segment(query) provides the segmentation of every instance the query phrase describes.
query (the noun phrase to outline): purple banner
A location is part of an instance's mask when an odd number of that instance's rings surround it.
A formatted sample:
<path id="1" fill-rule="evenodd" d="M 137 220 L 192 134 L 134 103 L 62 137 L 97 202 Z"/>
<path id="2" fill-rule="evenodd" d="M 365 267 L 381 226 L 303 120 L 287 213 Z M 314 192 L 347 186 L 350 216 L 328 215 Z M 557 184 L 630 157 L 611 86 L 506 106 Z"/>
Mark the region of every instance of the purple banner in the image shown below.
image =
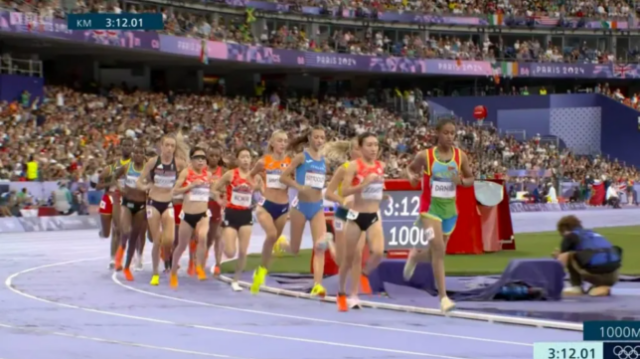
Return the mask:
<path id="1" fill-rule="evenodd" d="M 58 19 L 45 18 L 33 14 L 13 12 L 0 12 L 0 31 L 19 33 L 30 33 L 37 36 L 62 39 L 67 40 L 125 48 L 150 50 L 159 51 L 160 47 L 159 35 L 154 32 L 130 31 L 72 31 L 67 29 L 66 21 Z"/>
<path id="2" fill-rule="evenodd" d="M 527 63 L 405 58 L 372 56 L 277 49 L 259 46 L 253 46 L 207 41 L 207 54 L 210 59 L 226 60 L 249 63 L 266 64 L 294 67 L 306 67 L 353 71 L 389 73 L 406 73 L 430 75 L 534 77 L 545 78 L 573 78 L 640 79 L 640 64 L 605 64 Z M 155 32 L 131 31 L 69 31 L 64 20 L 43 18 L 33 14 L 10 12 L 0 12 L 0 31 L 16 33 L 124 48 L 150 50 L 197 57 L 201 56 L 202 41 L 198 39 L 161 35 Z M 227 0 L 234 3 L 245 3 L 240 0 Z M 269 3 L 274 6 L 281 7 L 280 5 Z"/>
<path id="3" fill-rule="evenodd" d="M 518 213 L 519 212 L 538 212 L 561 211 L 573 211 L 586 210 L 589 208 L 583 203 L 564 203 L 560 204 L 542 203 L 531 203 L 512 202 L 510 205 L 510 211 Z"/>
<path id="4" fill-rule="evenodd" d="M 464 61 L 428 59 L 416 59 L 392 57 L 379 57 L 347 54 L 308 52 L 278 49 L 259 46 L 250 46 L 210 41 L 207 44 L 207 54 L 210 59 L 228 60 L 248 63 L 267 64 L 275 64 L 285 66 L 298 67 L 302 66 L 342 70 L 351 70 L 396 73 L 439 74 L 478 76 L 492 76 L 495 70 L 489 62 L 483 61 Z M 202 49 L 202 41 L 195 39 L 160 35 L 160 46 L 162 51 L 177 54 L 195 56 L 200 56 Z"/>
<path id="5" fill-rule="evenodd" d="M 390 22 L 435 24 L 470 26 L 504 26 L 504 18 L 495 15 L 478 17 L 428 15 L 407 11 L 379 11 L 376 17 L 377 21 Z M 289 5 L 263 1 L 229 0 L 213 0 L 212 3 L 223 3 L 229 6 L 240 7 L 248 7 L 264 11 L 285 13 L 293 12 Z M 512 25 L 524 26 L 528 27 L 532 19 L 534 27 L 556 27 L 560 18 L 541 17 L 537 18 L 514 17 Z M 617 21 L 587 21 L 582 27 L 594 29 L 600 28 L 615 29 L 624 29 L 635 28 L 634 24 L 627 21 Z M 346 9 L 330 8 L 326 10 L 325 15 L 340 18 L 356 18 L 356 9 Z M 301 8 L 301 13 L 309 15 L 324 15 L 321 7 L 312 7 L 306 6 Z M 565 19 L 564 28 L 579 28 L 579 18 Z M 374 15 L 369 8 L 360 8 L 365 15 L 373 19 Z"/>

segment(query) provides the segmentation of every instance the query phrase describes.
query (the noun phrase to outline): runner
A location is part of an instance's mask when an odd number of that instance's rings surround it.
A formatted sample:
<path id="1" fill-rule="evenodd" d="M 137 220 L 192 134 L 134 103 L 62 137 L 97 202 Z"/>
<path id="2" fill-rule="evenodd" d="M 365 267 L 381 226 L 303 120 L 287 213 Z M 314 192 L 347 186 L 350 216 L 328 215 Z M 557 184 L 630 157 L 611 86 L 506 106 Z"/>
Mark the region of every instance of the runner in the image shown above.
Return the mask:
<path id="1" fill-rule="evenodd" d="M 220 273 L 220 266 L 222 263 L 222 246 L 220 226 L 223 214 L 222 207 L 219 203 L 211 199 L 209 202 L 209 208 L 211 212 L 209 230 L 207 240 L 207 246 L 205 260 L 206 260 L 212 247 L 213 247 L 214 257 L 215 262 L 212 268 L 212 274 L 217 277 Z M 222 159 L 222 150 L 218 147 L 213 147 L 209 149 L 208 158 L 208 163 L 210 174 L 214 183 L 220 179 L 225 171 L 224 168 L 224 163 Z"/>
<path id="2" fill-rule="evenodd" d="M 353 200 L 353 196 L 343 197 L 342 184 L 345 174 L 350 162 L 348 161 L 342 164 L 333 175 L 327 187 L 325 197 L 327 200 L 335 203 L 333 226 L 335 247 L 335 259 L 339 266 L 339 273 L 350 273 L 351 275 L 349 296 L 347 302 L 349 308 L 356 309 L 361 308 L 358 294 L 362 290 L 364 294 L 370 294 L 370 290 L 367 278 L 362 276 L 362 255 L 366 241 L 366 234 L 362 233 L 358 241 L 357 248 L 354 254 L 353 265 L 350 267 L 344 263 L 346 247 L 344 232 L 344 227 L 347 221 L 348 207 L 352 205 Z M 362 157 L 357 137 L 350 141 L 338 141 L 327 143 L 323 149 L 326 157 L 332 161 L 344 161 L 348 155 L 352 162 Z M 348 274 L 341 274 L 345 276 Z"/>
<path id="3" fill-rule="evenodd" d="M 327 168 L 324 158 L 320 152 L 325 142 L 325 132 L 323 128 L 317 127 L 308 132 L 303 136 L 297 138 L 290 142 L 289 149 L 296 149 L 302 144 L 308 144 L 308 147 L 294 157 L 291 163 L 281 175 L 280 182 L 289 187 L 294 188 L 297 192 L 297 196 L 291 204 L 293 208 L 290 212 L 290 223 L 291 227 L 290 242 L 286 249 L 291 253 L 295 254 L 299 252 L 303 234 L 306 223 L 310 221 L 312 239 L 315 247 L 313 262 L 314 278 L 314 285 L 311 292 L 313 296 L 325 296 L 326 291 L 322 284 L 324 269 L 324 257 L 328 244 L 326 236 L 326 225 L 324 213 L 323 197 Z"/>
<path id="4" fill-rule="evenodd" d="M 448 298 L 446 293 L 444 259 L 446 252 L 446 244 L 455 227 L 457 219 L 456 196 L 456 185 L 472 186 L 474 181 L 468 158 L 464 152 L 453 146 L 456 132 L 456 126 L 453 120 L 447 119 L 439 122 L 436 127 L 437 135 L 437 146 L 418 153 L 408 168 L 409 178 L 412 184 L 417 185 L 420 178 L 420 172 L 423 172 L 422 181 L 423 192 L 421 198 L 419 223 L 424 229 L 425 240 L 429 243 L 427 250 L 411 250 L 404 269 L 404 278 L 408 281 L 413 275 L 418 262 L 431 262 L 436 283 L 439 293 L 441 311 L 447 312 L 455 308 L 455 303 Z"/>
<path id="5" fill-rule="evenodd" d="M 120 198 L 118 186 L 123 186 L 122 182 L 118 183 L 115 179 L 114 175 L 118 169 L 127 165 L 131 159 L 131 153 L 133 146 L 133 139 L 126 137 L 120 142 L 121 158 L 112 165 L 107 166 L 101 173 L 96 189 L 99 190 L 106 189 L 105 193 L 102 198 L 99 209 L 101 220 L 101 229 L 99 233 L 100 237 L 107 238 L 111 235 L 110 260 L 109 268 L 113 269 L 117 267 L 116 262 L 116 258 L 121 238 L 119 225 L 120 217 L 120 206 L 115 204 L 120 204 Z"/>
<path id="6" fill-rule="evenodd" d="M 122 178 L 125 180 L 125 186 L 121 189 L 122 193 L 121 210 L 121 225 L 122 239 L 116 260 L 117 265 L 122 263 L 122 255 L 127 249 L 127 255 L 124 267 L 123 273 L 127 281 L 133 281 L 134 278 L 130 270 L 130 266 L 140 241 L 144 243 L 145 209 L 146 192 L 136 188 L 136 183 L 145 165 L 145 149 L 140 145 L 134 147 L 132 162 L 125 166 L 117 170 L 115 177 L 119 179 Z"/>
<path id="7" fill-rule="evenodd" d="M 237 254 L 236 267 L 231 286 L 234 291 L 243 291 L 238 282 L 246 263 L 247 251 L 251 237 L 253 222 L 253 215 L 251 207 L 254 190 L 260 190 L 250 176 L 251 154 L 248 149 L 242 148 L 236 154 L 237 168 L 226 172 L 214 185 L 214 197 L 215 201 L 225 206 L 222 236 L 225 257 L 234 258 Z M 222 196 L 220 192 L 224 188 L 227 192 Z"/>
<path id="8" fill-rule="evenodd" d="M 195 234 L 198 247 L 195 270 L 199 280 L 206 280 L 207 276 L 204 268 L 207 236 L 211 214 L 208 205 L 211 194 L 212 181 L 208 171 L 206 151 L 199 147 L 195 147 L 190 151 L 191 165 L 182 171 L 174 187 L 174 193 L 181 194 L 187 194 L 184 198 L 183 207 L 180 214 L 181 222 L 179 229 L 179 243 L 173 254 L 173 264 L 170 277 L 170 285 L 173 289 L 178 287 L 178 279 L 177 272 L 180 259 Z"/>
<path id="9" fill-rule="evenodd" d="M 174 231 L 174 236 L 173 251 L 177 248 L 179 244 L 179 228 L 181 221 L 180 214 L 182 211 L 183 205 L 184 193 L 177 193 L 174 191 L 172 198 L 173 209 L 174 213 L 175 226 Z M 192 263 L 190 260 L 187 270 L 188 276 L 195 276 L 195 267 L 192 267 Z M 165 261 L 165 271 L 168 271 L 172 266 L 172 256 L 169 261 Z M 177 262 L 176 265 L 180 265 Z"/>
<path id="10" fill-rule="evenodd" d="M 150 159 L 145 166 L 144 171 L 137 181 L 137 188 L 144 191 L 149 190 L 146 212 L 150 234 L 153 241 L 152 258 L 153 275 L 150 284 L 155 286 L 159 284 L 159 274 L 160 248 L 163 248 L 165 262 L 171 262 L 170 256 L 172 251 L 174 235 L 174 214 L 172 202 L 172 192 L 179 172 L 186 167 L 183 154 L 186 149 L 180 133 L 177 137 L 164 136 L 161 143 L 161 154 Z M 149 178 L 149 183 L 143 183 Z"/>
<path id="11" fill-rule="evenodd" d="M 287 186 L 280 182 L 280 177 L 285 169 L 290 165 L 291 161 L 290 157 L 286 155 L 285 151 L 287 147 L 288 137 L 284 131 L 278 130 L 273 133 L 269 142 L 267 153 L 262 159 L 257 162 L 250 175 L 252 179 L 258 175 L 265 178 L 261 181 L 266 184 L 262 201 L 256 211 L 258 221 L 266 233 L 266 237 L 262 249 L 261 264 L 255 271 L 251 292 L 257 294 L 265 280 L 271 260 L 271 256 L 274 246 L 280 237 L 287 222 L 289 209 L 289 199 Z"/>
<path id="12" fill-rule="evenodd" d="M 339 277 L 339 292 L 337 300 L 338 310 L 347 311 L 349 307 L 346 296 L 346 282 L 348 274 L 348 269 L 361 265 L 361 261 L 355 261 L 361 254 L 363 249 L 358 249 L 362 235 L 366 234 L 369 240 L 370 255 L 362 274 L 360 282 L 365 293 L 372 293 L 366 276 L 380 264 L 384 250 L 384 236 L 379 212 L 380 204 L 383 199 L 385 164 L 377 160 L 379 152 L 379 144 L 376 135 L 369 133 L 364 133 L 358 137 L 358 145 L 361 150 L 362 157 L 350 162 L 345 171 L 342 186 L 342 192 L 344 196 L 354 195 L 353 203 L 350 204 L 346 217 L 347 221 L 344 232 L 345 242 L 345 250 L 342 265 L 346 270 L 340 270 Z"/>

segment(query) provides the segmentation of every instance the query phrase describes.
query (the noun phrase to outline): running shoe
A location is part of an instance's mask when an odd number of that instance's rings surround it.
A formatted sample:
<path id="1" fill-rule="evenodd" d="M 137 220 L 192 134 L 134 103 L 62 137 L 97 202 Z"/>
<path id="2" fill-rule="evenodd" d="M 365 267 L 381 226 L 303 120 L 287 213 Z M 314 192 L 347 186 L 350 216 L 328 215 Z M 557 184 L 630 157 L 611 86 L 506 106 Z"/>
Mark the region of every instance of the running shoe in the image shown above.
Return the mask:
<path id="1" fill-rule="evenodd" d="M 253 278 L 253 282 L 251 287 L 250 290 L 252 294 L 258 294 L 260 290 L 260 288 L 264 283 L 268 272 L 267 269 L 262 266 L 260 266 L 254 271 Z"/>
<path id="2" fill-rule="evenodd" d="M 609 296 L 611 291 L 611 287 L 607 286 L 592 286 L 588 291 L 588 295 L 594 297 L 598 297 Z"/>
<path id="3" fill-rule="evenodd" d="M 564 296 L 580 296 L 584 294 L 583 289 L 581 286 L 570 286 L 572 287 L 567 287 L 563 289 L 562 294 Z"/>
<path id="4" fill-rule="evenodd" d="M 284 236 L 280 236 L 276 242 L 273 247 L 272 253 L 277 255 L 281 255 L 285 252 L 289 245 L 287 238 Z"/>
<path id="5" fill-rule="evenodd" d="M 144 267 L 144 265 L 142 255 L 136 252 L 135 263 L 134 267 L 134 271 L 142 271 Z"/>
<path id="6" fill-rule="evenodd" d="M 233 291 L 238 292 L 242 291 L 243 289 L 239 284 L 237 281 L 232 281 L 230 285 Z"/>
<path id="7" fill-rule="evenodd" d="M 349 296 L 347 299 L 347 304 L 350 309 L 361 309 L 362 307 L 360 300 L 358 297 L 359 296 Z"/>
<path id="8" fill-rule="evenodd" d="M 445 313 L 449 312 L 454 309 L 455 309 L 456 304 L 447 297 L 443 297 L 440 301 L 440 308 L 443 313 Z"/>
<path id="9" fill-rule="evenodd" d="M 312 289 L 311 292 L 311 296 L 314 297 L 319 297 L 324 298 L 326 295 L 326 291 L 324 287 L 320 284 L 315 284 Z"/>
<path id="10" fill-rule="evenodd" d="M 211 274 L 215 277 L 219 277 L 221 272 L 220 267 L 217 265 L 215 265 L 210 268 L 210 270 Z"/>
<path id="11" fill-rule="evenodd" d="M 153 275 L 150 282 L 150 285 L 154 286 L 158 286 L 159 284 L 159 275 Z"/>
<path id="12" fill-rule="evenodd" d="M 171 273 L 170 276 L 170 280 L 169 284 L 171 288 L 176 289 L 177 289 L 179 283 L 178 281 L 178 277 L 176 273 Z"/>
<path id="13" fill-rule="evenodd" d="M 207 279 L 207 275 L 205 271 L 202 266 L 197 266 L 196 265 L 195 270 L 198 280 L 202 281 Z"/>
<path id="14" fill-rule="evenodd" d="M 124 268 L 123 270 L 123 274 L 126 280 L 131 282 L 134 281 L 134 277 L 131 272 L 129 268 Z"/>
<path id="15" fill-rule="evenodd" d="M 347 312 L 349 308 L 347 301 L 347 298 L 345 294 L 338 294 L 336 302 L 337 303 L 338 311 L 343 312 Z"/>
<path id="16" fill-rule="evenodd" d="M 116 253 L 115 260 L 115 270 L 117 271 L 121 271 L 122 269 L 122 265 L 124 254 L 124 248 L 123 246 L 119 246 Z"/>
<path id="17" fill-rule="evenodd" d="M 361 293 L 365 294 L 366 295 L 371 295 L 372 293 L 372 289 L 371 289 L 369 280 L 367 276 L 363 275 L 361 275 L 360 278 L 360 287 Z"/>
<path id="18" fill-rule="evenodd" d="M 414 274 L 417 266 L 417 262 L 415 258 L 417 253 L 416 249 L 412 249 L 409 253 L 408 257 L 405 263 L 405 265 L 403 271 L 403 277 L 406 282 L 410 281 Z"/>
<path id="19" fill-rule="evenodd" d="M 188 275 L 192 277 L 196 275 L 196 267 L 194 261 L 190 259 L 189 261 L 187 273 L 188 273 Z"/>

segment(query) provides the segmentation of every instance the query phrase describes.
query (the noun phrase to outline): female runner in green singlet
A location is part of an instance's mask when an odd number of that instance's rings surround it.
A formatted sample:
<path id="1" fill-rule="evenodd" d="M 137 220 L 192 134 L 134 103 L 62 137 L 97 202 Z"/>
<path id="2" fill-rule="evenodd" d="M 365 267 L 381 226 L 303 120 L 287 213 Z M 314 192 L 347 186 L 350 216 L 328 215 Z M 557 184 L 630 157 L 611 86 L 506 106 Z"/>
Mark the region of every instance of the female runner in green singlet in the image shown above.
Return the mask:
<path id="1" fill-rule="evenodd" d="M 456 197 L 456 189 L 457 185 L 468 186 L 473 186 L 474 178 L 466 153 L 453 146 L 456 133 L 455 121 L 447 119 L 439 122 L 436 127 L 437 135 L 437 146 L 418 153 L 408 168 L 409 178 L 413 185 L 417 185 L 422 173 L 423 192 L 421 197 L 420 214 L 420 223 L 424 229 L 424 235 L 429 244 L 426 249 L 411 251 L 405 265 L 404 276 L 407 281 L 412 277 L 418 262 L 431 262 L 435 279 L 439 294 L 441 311 L 447 312 L 455 308 L 455 303 L 450 300 L 446 294 L 445 279 L 444 258 L 446 251 L 446 244 L 455 227 L 457 218 Z"/>

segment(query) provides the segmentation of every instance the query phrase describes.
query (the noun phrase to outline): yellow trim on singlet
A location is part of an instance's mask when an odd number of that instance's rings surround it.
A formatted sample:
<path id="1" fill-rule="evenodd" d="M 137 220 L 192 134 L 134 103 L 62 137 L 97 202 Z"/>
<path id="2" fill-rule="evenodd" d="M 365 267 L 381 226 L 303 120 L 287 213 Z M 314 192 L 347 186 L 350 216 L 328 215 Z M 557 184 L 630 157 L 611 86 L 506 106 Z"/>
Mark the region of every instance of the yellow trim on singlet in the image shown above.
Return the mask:
<path id="1" fill-rule="evenodd" d="M 341 198 L 342 196 L 342 182 L 340 182 L 337 189 L 337 193 Z M 349 160 L 341 165 L 342 168 L 343 166 L 346 170 L 349 166 Z"/>

